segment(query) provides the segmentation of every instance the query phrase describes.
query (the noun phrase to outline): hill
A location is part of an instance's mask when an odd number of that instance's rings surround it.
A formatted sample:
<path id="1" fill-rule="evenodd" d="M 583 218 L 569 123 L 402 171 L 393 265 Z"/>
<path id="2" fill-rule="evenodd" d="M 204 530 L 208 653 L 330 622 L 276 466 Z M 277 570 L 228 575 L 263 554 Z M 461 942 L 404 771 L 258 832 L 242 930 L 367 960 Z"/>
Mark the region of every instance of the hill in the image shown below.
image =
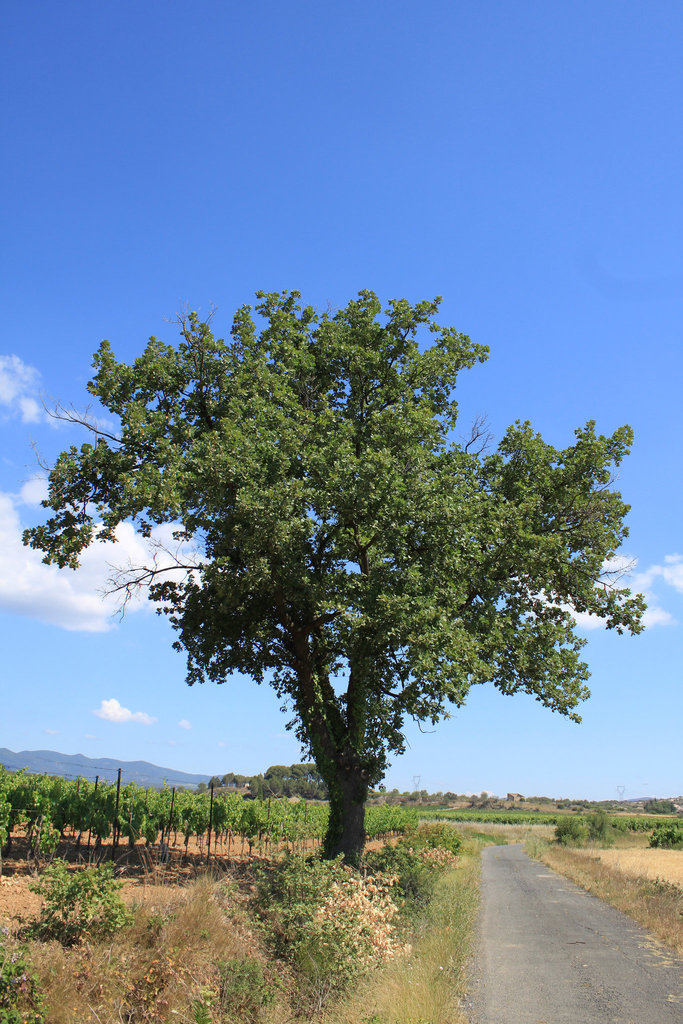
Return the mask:
<path id="1" fill-rule="evenodd" d="M 122 768 L 122 783 L 133 781 L 145 787 L 162 787 L 165 781 L 171 786 L 195 787 L 201 782 L 208 783 L 210 775 L 192 774 L 159 766 L 143 761 L 121 761 L 110 758 L 90 758 L 82 754 L 70 755 L 48 750 L 42 750 L 14 752 L 5 748 L 0 748 L 0 763 L 10 770 L 15 771 L 25 768 L 32 773 L 46 774 L 70 778 L 83 777 L 92 781 L 97 776 L 106 781 L 112 781 L 117 777 L 118 768 Z"/>

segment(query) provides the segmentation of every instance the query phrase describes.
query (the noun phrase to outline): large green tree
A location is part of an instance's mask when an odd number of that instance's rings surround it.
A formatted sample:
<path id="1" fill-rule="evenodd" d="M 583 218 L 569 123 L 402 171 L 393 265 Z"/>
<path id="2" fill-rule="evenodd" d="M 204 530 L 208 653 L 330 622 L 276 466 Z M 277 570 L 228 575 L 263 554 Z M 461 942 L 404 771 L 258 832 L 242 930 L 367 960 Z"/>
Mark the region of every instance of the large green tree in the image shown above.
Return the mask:
<path id="1" fill-rule="evenodd" d="M 125 592 L 142 584 L 169 616 L 188 659 L 188 682 L 223 681 L 235 671 L 272 684 L 329 789 L 331 813 L 326 852 L 357 859 L 364 840 L 364 806 L 369 788 L 382 780 L 390 755 L 402 752 L 406 717 L 433 722 L 465 701 L 471 686 L 489 681 L 506 694 L 523 691 L 571 719 L 589 691 L 571 611 L 594 613 L 616 630 L 640 631 L 643 599 L 631 596 L 605 568 L 626 535 L 623 519 L 628 509 L 611 485 L 612 474 L 632 443 L 628 426 L 601 437 L 590 421 L 564 451 L 551 447 L 524 421 L 511 426 L 494 452 L 485 450 L 476 428 L 467 442 L 453 441 L 457 415 L 454 392 L 459 371 L 487 358 L 487 349 L 435 320 L 439 302 L 390 301 L 385 311 L 373 292 L 363 292 L 339 312 L 319 315 L 292 293 L 257 295 L 256 314 L 247 305 L 236 312 L 229 340 L 217 339 L 195 313 L 181 319 L 181 340 L 175 348 L 153 338 L 133 365 L 117 362 L 107 341 L 96 352 L 90 391 L 118 419 L 119 429 L 62 453 L 50 473 L 49 522 L 26 532 L 25 542 L 42 550 L 46 561 L 76 568 L 81 551 L 96 540 L 113 540 L 118 523 L 133 522 L 149 538 L 158 524 L 173 524 L 176 540 L 197 553 L 195 559 L 153 559 L 120 580 Z"/>

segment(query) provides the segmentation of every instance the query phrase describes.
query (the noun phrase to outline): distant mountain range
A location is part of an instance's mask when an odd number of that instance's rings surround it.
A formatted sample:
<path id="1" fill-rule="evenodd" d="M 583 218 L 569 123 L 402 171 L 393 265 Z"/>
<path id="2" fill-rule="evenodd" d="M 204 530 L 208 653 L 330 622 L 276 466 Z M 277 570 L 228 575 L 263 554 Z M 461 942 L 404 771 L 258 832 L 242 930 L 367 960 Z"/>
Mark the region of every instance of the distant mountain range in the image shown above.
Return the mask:
<path id="1" fill-rule="evenodd" d="M 0 748 L 0 763 L 13 772 L 25 768 L 31 773 L 45 774 L 71 778 L 81 777 L 94 781 L 97 776 L 104 781 L 116 781 L 119 767 L 122 771 L 122 785 L 132 781 L 146 787 L 162 787 L 165 781 L 170 786 L 196 787 L 200 782 L 208 783 L 212 776 L 187 773 L 159 766 L 143 761 L 121 761 L 110 758 L 90 758 L 82 754 L 68 755 L 48 750 L 22 751 L 17 753 L 5 748 Z"/>

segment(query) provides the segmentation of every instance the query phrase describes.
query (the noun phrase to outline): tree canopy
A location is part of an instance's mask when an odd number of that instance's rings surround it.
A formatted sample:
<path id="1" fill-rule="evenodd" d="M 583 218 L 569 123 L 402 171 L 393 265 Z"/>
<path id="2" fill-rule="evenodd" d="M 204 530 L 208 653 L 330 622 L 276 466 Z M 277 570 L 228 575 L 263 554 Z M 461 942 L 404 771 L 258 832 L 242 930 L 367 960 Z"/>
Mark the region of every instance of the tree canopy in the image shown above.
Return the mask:
<path id="1" fill-rule="evenodd" d="M 572 445 L 557 451 L 524 421 L 510 426 L 495 450 L 487 450 L 476 427 L 467 442 L 455 441 L 458 373 L 486 359 L 488 350 L 454 329 L 436 324 L 439 301 L 381 303 L 367 290 L 338 312 L 318 313 L 295 293 L 257 294 L 258 304 L 237 310 L 228 340 L 219 339 L 196 313 L 182 318 L 177 348 L 153 338 L 131 366 L 117 361 L 106 340 L 96 353 L 90 391 L 119 421 L 116 433 L 96 432 L 92 441 L 61 453 L 50 474 L 48 523 L 26 531 L 25 542 L 42 550 L 46 561 L 76 568 L 81 551 L 96 540 L 115 539 L 117 525 L 131 520 L 146 538 L 170 523 L 178 548 L 128 571 L 119 581 L 125 592 L 142 584 L 169 617 L 188 660 L 188 683 L 223 682 L 235 671 L 272 684 L 330 791 L 331 812 L 327 851 L 356 857 L 363 841 L 362 812 L 368 789 L 381 781 L 391 755 L 403 751 L 405 718 L 435 723 L 452 706 L 462 706 L 472 685 L 490 682 L 506 695 L 525 691 L 551 709 L 578 721 L 577 707 L 589 694 L 573 613 L 592 612 L 618 631 L 640 632 L 643 601 L 621 585 L 609 565 L 626 534 L 626 507 L 611 478 L 633 440 L 628 426 L 602 437 L 591 422 L 576 430 Z"/>

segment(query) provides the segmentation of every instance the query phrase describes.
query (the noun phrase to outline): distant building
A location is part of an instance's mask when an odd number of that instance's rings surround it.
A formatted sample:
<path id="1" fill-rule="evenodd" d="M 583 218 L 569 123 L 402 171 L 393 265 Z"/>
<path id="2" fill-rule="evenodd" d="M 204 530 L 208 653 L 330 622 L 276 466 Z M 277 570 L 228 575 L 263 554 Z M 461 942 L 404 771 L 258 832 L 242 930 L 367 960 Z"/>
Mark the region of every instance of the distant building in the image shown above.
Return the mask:
<path id="1" fill-rule="evenodd" d="M 507 793 L 507 800 L 511 802 L 520 802 L 525 800 L 525 798 L 522 794 L 516 793 Z"/>

